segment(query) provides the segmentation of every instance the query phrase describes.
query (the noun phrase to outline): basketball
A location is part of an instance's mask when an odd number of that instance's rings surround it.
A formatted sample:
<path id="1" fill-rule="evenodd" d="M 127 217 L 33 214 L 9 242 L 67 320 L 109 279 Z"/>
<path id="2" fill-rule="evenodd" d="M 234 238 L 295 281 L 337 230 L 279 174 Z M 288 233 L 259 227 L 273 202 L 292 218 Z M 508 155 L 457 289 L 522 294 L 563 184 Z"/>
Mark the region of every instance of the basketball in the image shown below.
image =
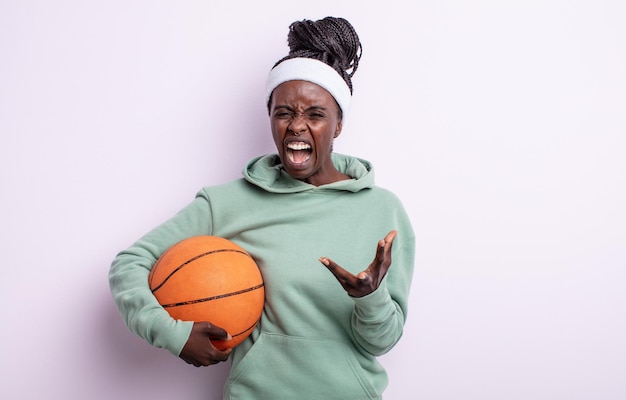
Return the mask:
<path id="1" fill-rule="evenodd" d="M 252 257 L 241 247 L 229 240 L 214 236 L 196 236 L 181 241 L 171 247 L 161 255 L 151 271 L 148 278 L 150 288 L 158 301 L 169 313 L 173 318 L 184 321 L 207 322 L 223 328 L 232 336 L 232 341 L 212 340 L 213 345 L 220 350 L 234 347 L 243 341 L 254 329 L 261 315 L 264 304 L 264 283 L 259 269 Z"/>

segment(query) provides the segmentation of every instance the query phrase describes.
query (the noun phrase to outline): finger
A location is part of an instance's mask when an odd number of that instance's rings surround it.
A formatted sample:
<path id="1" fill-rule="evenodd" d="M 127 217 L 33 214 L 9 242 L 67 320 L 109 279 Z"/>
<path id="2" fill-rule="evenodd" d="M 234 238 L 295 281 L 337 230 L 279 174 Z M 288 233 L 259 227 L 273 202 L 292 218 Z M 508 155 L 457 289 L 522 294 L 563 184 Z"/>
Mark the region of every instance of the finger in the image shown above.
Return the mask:
<path id="1" fill-rule="evenodd" d="M 187 363 L 187 364 L 192 365 L 196 367 L 200 367 L 203 365 L 197 361 L 181 356 L 180 358 Z"/>
<path id="2" fill-rule="evenodd" d="M 384 241 L 387 246 L 387 244 L 391 245 L 394 239 L 396 238 L 397 234 L 397 230 L 392 230 L 385 236 Z"/>
<path id="3" fill-rule="evenodd" d="M 385 238 L 379 241 L 377 250 L 376 255 L 376 261 L 380 262 L 384 262 L 390 254 L 393 242 L 397 235 L 397 231 L 392 229 L 385 237 Z"/>
<path id="4" fill-rule="evenodd" d="M 380 270 L 384 268 L 385 261 L 387 257 L 388 253 L 389 245 L 391 244 L 387 244 L 383 238 L 377 244 L 375 255 L 373 260 L 366 270 L 366 271 L 371 273 L 377 276 Z"/>
<path id="5" fill-rule="evenodd" d="M 358 278 L 351 273 L 340 266 L 330 259 L 326 257 L 322 257 L 318 260 L 328 268 L 331 273 L 338 279 L 341 284 L 345 286 L 346 283 L 353 285 L 358 281 Z"/>
<path id="6" fill-rule="evenodd" d="M 223 351 L 217 351 L 214 357 L 215 362 L 214 363 L 216 364 L 220 362 L 226 361 L 231 353 L 232 352 L 232 348 L 229 348 Z"/>
<path id="7" fill-rule="evenodd" d="M 376 280 L 376 287 L 378 286 L 386 274 L 391 264 L 391 250 L 393 242 L 397 235 L 397 231 L 392 229 L 385 237 L 378 242 L 374 259 L 372 262 L 364 272 L 368 272 L 374 277 L 373 280 Z"/>
<path id="8" fill-rule="evenodd" d="M 372 283 L 373 279 L 370 273 L 366 271 L 365 271 L 358 273 L 357 277 L 361 282 L 364 285 L 368 286 Z"/>
<path id="9" fill-rule="evenodd" d="M 220 327 L 207 322 L 206 325 L 205 333 L 208 335 L 210 340 L 231 340 L 232 336 L 224 329 Z"/>

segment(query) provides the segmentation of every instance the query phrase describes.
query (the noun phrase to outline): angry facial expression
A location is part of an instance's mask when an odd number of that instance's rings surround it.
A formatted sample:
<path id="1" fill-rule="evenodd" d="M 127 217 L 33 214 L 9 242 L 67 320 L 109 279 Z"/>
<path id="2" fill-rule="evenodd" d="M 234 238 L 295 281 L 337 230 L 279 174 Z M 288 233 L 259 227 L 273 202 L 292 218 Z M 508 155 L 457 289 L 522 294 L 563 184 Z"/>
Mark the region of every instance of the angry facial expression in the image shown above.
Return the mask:
<path id="1" fill-rule="evenodd" d="M 269 107 L 271 127 L 273 138 L 284 168 L 290 176 L 317 186 L 330 183 L 348 178 L 334 167 L 331 158 L 334 139 L 341 133 L 342 125 L 339 115 L 339 108 L 333 96 L 319 85 L 306 81 L 297 80 L 283 83 L 274 90 Z"/>

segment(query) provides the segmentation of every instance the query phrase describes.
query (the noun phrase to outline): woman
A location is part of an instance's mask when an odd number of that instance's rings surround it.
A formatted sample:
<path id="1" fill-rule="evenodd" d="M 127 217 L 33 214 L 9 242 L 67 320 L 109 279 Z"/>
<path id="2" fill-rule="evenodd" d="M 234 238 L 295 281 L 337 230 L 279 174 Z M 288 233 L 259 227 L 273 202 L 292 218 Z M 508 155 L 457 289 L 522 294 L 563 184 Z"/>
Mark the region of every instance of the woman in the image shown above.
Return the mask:
<path id="1" fill-rule="evenodd" d="M 267 101 L 272 134 L 278 153 L 252 159 L 243 170 L 243 178 L 221 185 L 202 189 L 192 203 L 116 257 L 110 270 L 110 284 L 113 296 L 130 329 L 153 345 L 167 349 L 194 366 L 206 366 L 231 359 L 232 367 L 223 392 L 225 399 L 379 399 L 387 383 L 387 375 L 375 357 L 390 350 L 400 338 L 405 320 L 414 258 L 414 235 L 408 218 L 399 200 L 391 193 L 374 185 L 373 167 L 365 160 L 333 153 L 333 141 L 341 133 L 343 116 L 347 113 L 352 95 L 351 78 L 357 69 L 362 46 L 352 26 L 345 19 L 329 17 L 316 21 L 306 20 L 292 23 L 288 37 L 290 54 L 275 65 L 267 80 Z M 263 314 L 254 332 L 234 350 L 220 351 L 212 346 L 209 337 L 229 339 L 229 333 L 209 321 L 196 323 L 173 320 L 151 294 L 147 282 L 149 271 L 162 253 L 177 241 L 196 235 L 213 235 L 227 238 L 239 244 L 253 256 L 263 274 L 266 298 Z"/>

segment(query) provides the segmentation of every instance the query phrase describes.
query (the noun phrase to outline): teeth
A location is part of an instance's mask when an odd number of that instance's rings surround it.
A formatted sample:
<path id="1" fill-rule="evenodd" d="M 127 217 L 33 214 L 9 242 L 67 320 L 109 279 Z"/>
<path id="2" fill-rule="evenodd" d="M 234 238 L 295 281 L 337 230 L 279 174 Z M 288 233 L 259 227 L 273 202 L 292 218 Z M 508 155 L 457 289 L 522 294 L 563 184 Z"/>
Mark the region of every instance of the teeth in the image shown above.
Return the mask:
<path id="1" fill-rule="evenodd" d="M 292 150 L 306 150 L 311 148 L 311 146 L 303 142 L 296 142 L 292 143 L 289 143 L 286 147 Z"/>

